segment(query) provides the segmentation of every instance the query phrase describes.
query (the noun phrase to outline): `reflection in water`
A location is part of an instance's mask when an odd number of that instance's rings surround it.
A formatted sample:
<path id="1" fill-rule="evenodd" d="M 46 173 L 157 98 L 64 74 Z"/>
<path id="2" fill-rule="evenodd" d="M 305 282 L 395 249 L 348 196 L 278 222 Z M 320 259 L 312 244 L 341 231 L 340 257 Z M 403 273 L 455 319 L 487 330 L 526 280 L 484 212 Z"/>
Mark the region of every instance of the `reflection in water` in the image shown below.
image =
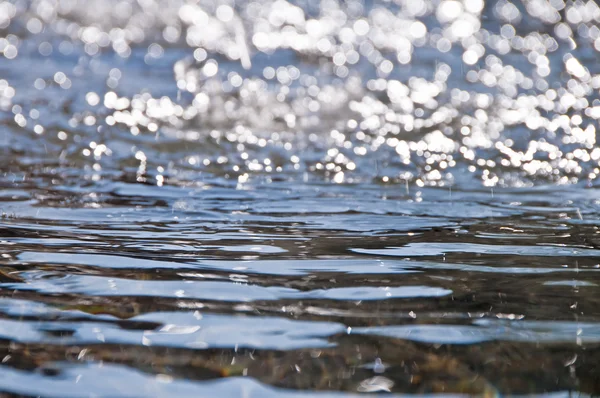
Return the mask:
<path id="1" fill-rule="evenodd" d="M 310 1 L 123 0 L 97 1 L 0 0 L 0 357 L 2 365 L 0 392 L 28 396 L 171 396 L 342 397 L 376 393 L 418 394 L 457 393 L 491 396 L 507 394 L 598 394 L 600 300 L 597 296 L 599 195 L 596 190 L 600 153 L 596 145 L 600 94 L 600 7 L 593 1 L 532 0 L 487 2 L 480 0 Z"/>

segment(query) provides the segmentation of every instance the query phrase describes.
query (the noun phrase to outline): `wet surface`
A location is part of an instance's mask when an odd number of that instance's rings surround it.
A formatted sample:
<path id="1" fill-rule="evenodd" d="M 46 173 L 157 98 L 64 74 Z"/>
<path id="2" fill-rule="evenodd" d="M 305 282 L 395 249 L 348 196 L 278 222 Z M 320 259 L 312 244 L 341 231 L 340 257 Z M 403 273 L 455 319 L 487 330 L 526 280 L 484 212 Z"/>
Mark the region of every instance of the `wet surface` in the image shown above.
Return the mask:
<path id="1" fill-rule="evenodd" d="M 0 1 L 0 391 L 9 395 L 67 397 L 96 396 L 347 397 L 369 393 L 576 396 L 599 395 L 600 349 L 600 259 L 597 127 L 600 116 L 600 7 L 593 2 L 533 1 L 262 1 L 246 2 L 122 0 L 99 1 Z"/>

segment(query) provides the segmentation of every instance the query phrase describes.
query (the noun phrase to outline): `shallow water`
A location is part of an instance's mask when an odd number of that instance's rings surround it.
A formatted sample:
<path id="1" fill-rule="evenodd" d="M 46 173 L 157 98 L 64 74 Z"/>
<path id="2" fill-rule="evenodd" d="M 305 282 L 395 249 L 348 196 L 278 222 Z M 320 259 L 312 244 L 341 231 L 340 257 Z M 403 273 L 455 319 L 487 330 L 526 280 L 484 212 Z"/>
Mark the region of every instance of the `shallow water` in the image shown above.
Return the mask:
<path id="1" fill-rule="evenodd" d="M 0 391 L 9 395 L 63 397 L 97 396 L 344 397 L 368 393 L 577 396 L 599 395 L 600 347 L 600 259 L 597 127 L 600 116 L 600 8 L 592 1 L 533 0 L 521 1 L 287 1 L 0 0 Z"/>

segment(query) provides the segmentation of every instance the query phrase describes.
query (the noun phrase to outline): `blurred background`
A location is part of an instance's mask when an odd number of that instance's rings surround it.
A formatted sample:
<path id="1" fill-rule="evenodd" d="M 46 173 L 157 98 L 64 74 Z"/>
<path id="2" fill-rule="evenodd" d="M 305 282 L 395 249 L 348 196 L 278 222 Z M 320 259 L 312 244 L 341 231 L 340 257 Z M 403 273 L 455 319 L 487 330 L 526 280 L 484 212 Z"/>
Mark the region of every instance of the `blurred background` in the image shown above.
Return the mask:
<path id="1" fill-rule="evenodd" d="M 115 159 L 139 163 L 129 150 L 132 144 L 154 160 L 161 156 L 166 159 L 151 166 L 166 168 L 174 151 L 181 168 L 244 175 L 259 171 L 300 170 L 338 182 L 368 178 L 404 180 L 421 185 L 442 185 L 465 179 L 481 180 L 484 185 L 529 185 L 538 180 L 565 184 L 596 179 L 600 150 L 595 150 L 597 120 L 600 116 L 598 61 L 600 7 L 593 1 L 490 1 L 477 0 L 409 1 L 255 1 L 249 2 L 171 1 L 2 1 L 0 16 L 2 67 L 1 100 L 4 123 L 34 134 L 3 132 L 4 147 L 41 147 L 29 141 L 44 139 L 46 146 L 80 163 L 101 168 L 108 153 Z M 157 182 L 171 174 L 147 170 L 147 177 Z M 90 141 L 96 142 L 101 149 L 89 147 Z M 156 132 L 163 140 L 151 140 Z"/>

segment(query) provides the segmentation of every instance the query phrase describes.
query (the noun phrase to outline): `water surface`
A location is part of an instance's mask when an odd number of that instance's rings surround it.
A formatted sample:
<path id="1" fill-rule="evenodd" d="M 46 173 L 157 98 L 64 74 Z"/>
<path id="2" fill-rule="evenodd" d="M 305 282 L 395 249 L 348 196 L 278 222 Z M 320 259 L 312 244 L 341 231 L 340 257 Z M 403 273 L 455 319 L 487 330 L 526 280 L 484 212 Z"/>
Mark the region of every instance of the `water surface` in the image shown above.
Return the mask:
<path id="1" fill-rule="evenodd" d="M 416 394 L 584 396 L 600 394 L 600 316 L 599 159 L 596 141 L 600 108 L 600 8 L 594 1 L 530 0 L 261 1 L 0 0 L 0 392 L 16 396 L 80 397 L 85 396 L 353 397 L 371 393 Z"/>

